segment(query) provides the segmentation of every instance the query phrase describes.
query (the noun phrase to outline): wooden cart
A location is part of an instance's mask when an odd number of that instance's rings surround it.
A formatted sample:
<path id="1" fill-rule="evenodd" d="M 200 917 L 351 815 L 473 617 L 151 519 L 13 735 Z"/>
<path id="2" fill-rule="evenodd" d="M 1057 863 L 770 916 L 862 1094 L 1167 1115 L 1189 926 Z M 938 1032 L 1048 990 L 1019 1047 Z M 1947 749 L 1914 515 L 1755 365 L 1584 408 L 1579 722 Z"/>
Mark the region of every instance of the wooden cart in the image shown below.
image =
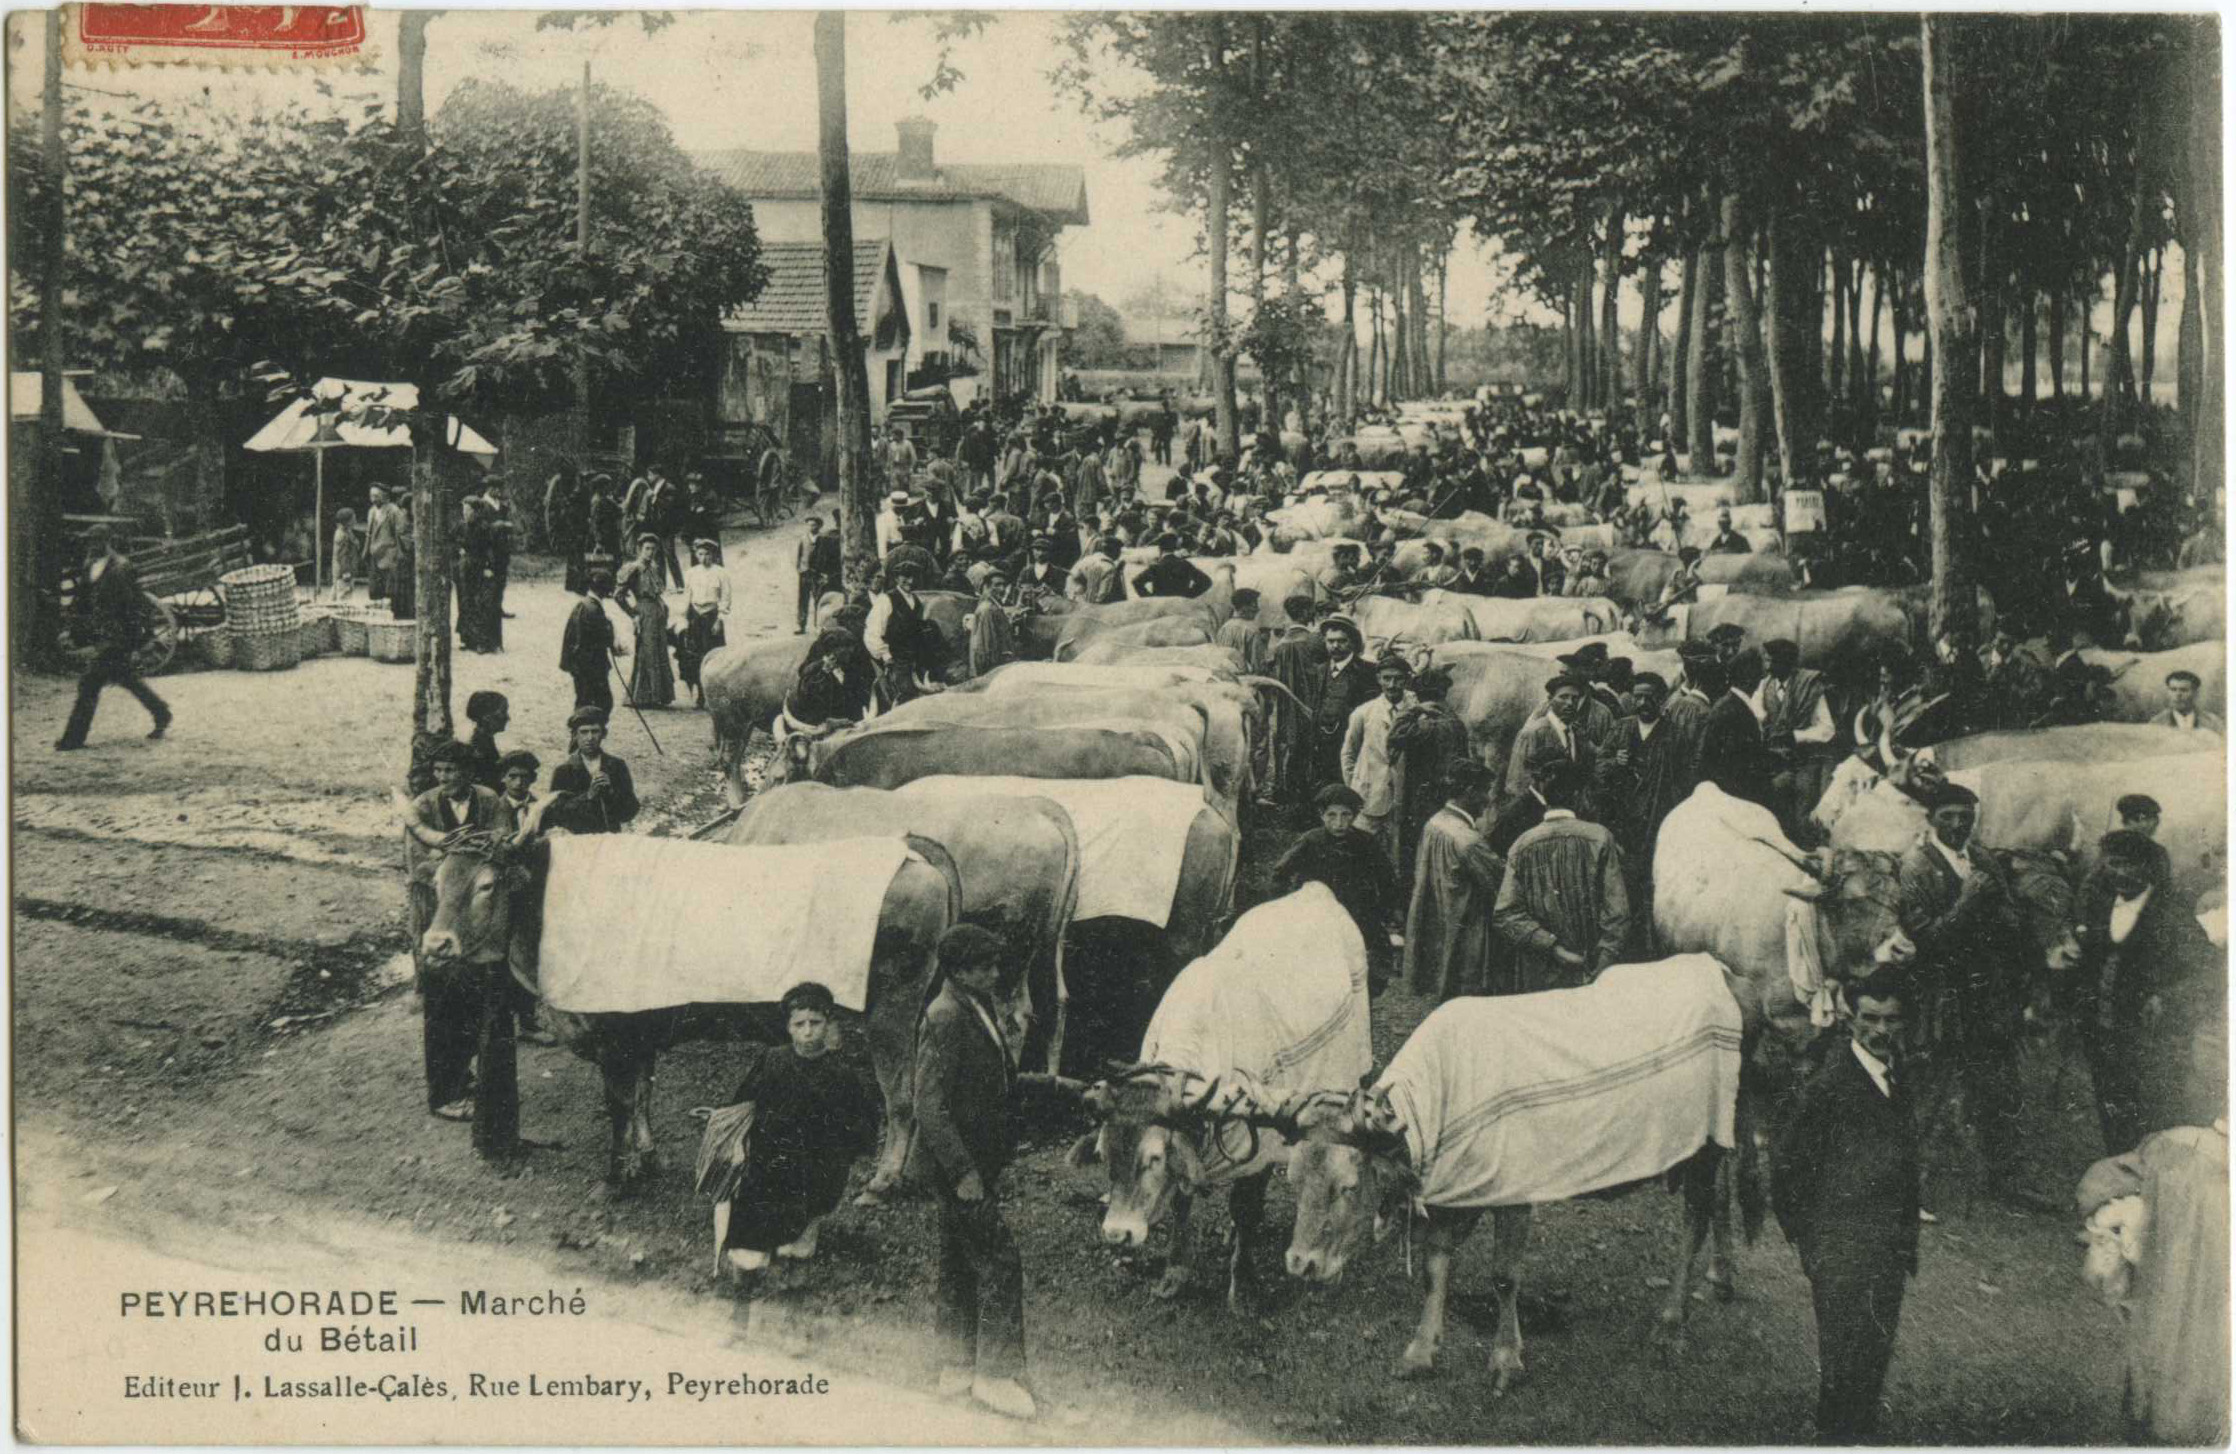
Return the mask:
<path id="1" fill-rule="evenodd" d="M 254 563 L 246 526 L 237 525 L 186 539 L 133 538 L 124 547 L 136 570 L 147 604 L 148 632 L 134 658 L 141 675 L 159 673 L 171 663 L 187 630 L 217 628 L 225 623 L 225 609 L 219 577 Z M 65 569 L 59 583 L 63 622 L 72 621 L 83 557 Z M 64 517 L 72 525 L 88 524 L 93 517 Z"/>

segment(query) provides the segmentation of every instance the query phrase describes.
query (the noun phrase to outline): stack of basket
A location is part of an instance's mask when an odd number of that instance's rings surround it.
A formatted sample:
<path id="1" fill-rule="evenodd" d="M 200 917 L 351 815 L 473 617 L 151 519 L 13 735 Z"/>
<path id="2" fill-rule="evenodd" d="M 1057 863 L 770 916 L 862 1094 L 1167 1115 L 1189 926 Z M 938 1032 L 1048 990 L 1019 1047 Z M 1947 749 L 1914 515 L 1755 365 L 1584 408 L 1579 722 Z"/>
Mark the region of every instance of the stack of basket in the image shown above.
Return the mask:
<path id="1" fill-rule="evenodd" d="M 415 660 L 416 646 L 416 622 L 413 618 L 383 619 L 377 617 L 366 620 L 367 654 L 371 660 L 390 663 L 407 663 Z"/>
<path id="2" fill-rule="evenodd" d="M 234 642 L 234 664 L 240 670 L 261 671 L 292 669 L 301 661 L 301 611 L 296 594 L 296 577 L 292 566 L 271 563 L 227 573 L 220 578 L 226 609 L 226 627 Z"/>

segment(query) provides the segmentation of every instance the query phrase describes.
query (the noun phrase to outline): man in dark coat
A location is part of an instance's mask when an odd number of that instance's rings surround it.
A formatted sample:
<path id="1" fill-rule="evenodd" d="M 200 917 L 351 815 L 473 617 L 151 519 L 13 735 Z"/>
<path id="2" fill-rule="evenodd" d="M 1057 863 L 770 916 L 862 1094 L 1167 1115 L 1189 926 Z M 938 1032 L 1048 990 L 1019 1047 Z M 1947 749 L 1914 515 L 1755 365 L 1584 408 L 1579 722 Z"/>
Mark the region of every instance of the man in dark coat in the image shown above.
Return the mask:
<path id="1" fill-rule="evenodd" d="M 502 941 L 482 947 L 483 960 L 421 965 L 420 984 L 423 1008 L 423 1056 L 429 1113 L 448 1120 L 472 1120 L 474 1149 L 485 1157 L 502 1160 L 518 1151 L 518 1099 L 513 987 Z M 472 752 L 465 744 L 450 740 L 430 754 L 438 785 L 413 800 L 405 825 L 414 946 L 418 944 L 435 907 L 434 878 L 441 861 L 440 851 L 453 834 L 488 833 L 504 838 L 517 830 L 512 807 L 502 795 L 472 783 Z"/>
<path id="2" fill-rule="evenodd" d="M 925 1012 L 918 1036 L 914 1079 L 919 1167 L 929 1175 L 940 1205 L 936 1330 L 941 1394 L 952 1397 L 965 1393 L 1000 1413 L 1025 1420 L 1036 1416 L 1035 1402 L 1023 1381 L 1025 1362 L 1021 1260 L 998 1207 L 999 1179 L 1014 1153 L 1012 1062 L 996 1006 L 1011 992 L 1021 971 L 995 934 L 976 925 L 958 924 L 944 933 L 937 950 L 946 981 Z"/>
<path id="3" fill-rule="evenodd" d="M 611 621 L 605 614 L 601 603 L 614 586 L 612 572 L 595 567 L 587 574 L 585 595 L 573 606 L 564 629 L 559 667 L 573 679 L 575 708 L 594 707 L 605 713 L 611 710 L 610 660 L 613 655 L 626 655 L 626 647 L 617 642 Z"/>
<path id="4" fill-rule="evenodd" d="M 1390 973 L 1390 930 L 1401 922 L 1407 904 L 1400 895 L 1390 859 L 1375 836 L 1355 826 L 1364 799 L 1342 783 L 1329 783 L 1314 797 L 1322 825 L 1301 835 L 1275 865 L 1271 876 L 1277 893 L 1288 894 L 1307 882 L 1324 882 L 1351 917 L 1364 939 L 1368 959 L 1370 989 L 1378 993 Z"/>
<path id="5" fill-rule="evenodd" d="M 1779 766 L 1768 750 L 1757 694 L 1763 674 L 1763 662 L 1759 651 L 1749 647 L 1724 665 L 1726 689 L 1709 709 L 1701 735 L 1699 775 L 1729 795 L 1755 802 L 1775 813 L 1779 807 Z"/>
<path id="6" fill-rule="evenodd" d="M 1417 847 L 1425 825 L 1447 803 L 1451 767 L 1474 759 L 1468 729 L 1447 704 L 1452 675 L 1449 668 L 1431 666 L 1412 678 L 1414 703 L 1398 710 L 1389 730 L 1388 749 L 1401 883 L 1413 883 Z"/>
<path id="7" fill-rule="evenodd" d="M 926 617 L 917 587 L 923 573 L 917 559 L 896 553 L 887 568 L 894 587 L 874 597 L 864 630 L 863 641 L 871 657 L 878 663 L 888 705 L 896 705 L 922 695 L 921 681 L 934 680 L 946 664 L 946 644 L 935 625 Z"/>
<path id="8" fill-rule="evenodd" d="M 1308 799 L 1315 785 L 1313 776 L 1319 752 L 1317 729 L 1318 709 L 1327 685 L 1328 656 L 1324 640 L 1313 624 L 1317 607 L 1313 596 L 1301 594 L 1285 598 L 1282 609 L 1288 623 L 1275 632 L 1268 644 L 1266 670 L 1294 695 L 1301 707 L 1277 696 L 1272 709 L 1275 715 L 1270 731 L 1273 746 L 1272 781 L 1268 792 L 1277 802 L 1298 803 Z"/>
<path id="9" fill-rule="evenodd" d="M 563 470 L 550 475 L 543 500 L 543 525 L 547 547 L 564 562 L 564 589 L 570 594 L 581 594 L 585 584 L 585 567 L 582 560 L 587 524 L 584 515 L 585 500 L 579 482 Z"/>
<path id="10" fill-rule="evenodd" d="M 1774 1210 L 1811 1283 L 1819 1352 L 1818 1436 L 1823 1443 L 1871 1443 L 1907 1280 L 1916 1271 L 1920 1204 L 1918 1143 L 1899 1046 L 1905 1023 L 1905 989 L 1890 970 L 1881 970 L 1852 988 L 1853 1032 L 1849 1054 L 1835 1053 L 1805 1086 L 1773 1147 Z"/>
<path id="11" fill-rule="evenodd" d="M 1606 827 L 1579 819 L 1575 810 L 1590 780 L 1584 764 L 1557 760 L 1535 776 L 1545 807 L 1540 823 L 1513 842 L 1493 912 L 1492 926 L 1514 953 L 1509 982 L 1492 986 L 1492 992 L 1527 993 L 1586 985 L 1621 957 L 1630 937 L 1631 915 L 1620 852 Z"/>
<path id="12" fill-rule="evenodd" d="M 2194 917 L 2194 905 L 2176 893 L 2167 873 L 2165 851 L 2140 832 L 2122 828 L 2101 839 L 2102 868 L 2084 885 L 2076 917 L 2081 954 L 2076 968 L 2073 1022 L 2081 1026 L 2107 1156 L 2131 1152 L 2148 1133 L 2177 1122 L 2170 1118 L 2185 1067 L 2184 1037 L 2210 1010 L 2221 959 Z"/>
<path id="13" fill-rule="evenodd" d="M 580 834 L 618 832 L 636 817 L 640 806 L 627 762 L 603 750 L 609 718 L 605 709 L 587 705 L 576 710 L 568 719 L 573 747 L 566 759 L 555 768 L 550 781 L 551 794 L 575 794 L 571 802 L 555 810 L 550 822 Z"/>
<path id="14" fill-rule="evenodd" d="M 1403 965 L 1410 990 L 1438 1002 L 1464 994 L 1481 993 L 1494 978 L 1493 962 L 1498 943 L 1490 921 L 1504 865 L 1484 839 L 1493 778 L 1486 767 L 1470 758 L 1455 759 L 1447 769 L 1445 806 L 1429 820 L 1420 837 L 1405 930 Z"/>
<path id="15" fill-rule="evenodd" d="M 76 635 L 79 643 L 93 645 L 95 654 L 79 678 L 76 699 L 55 750 L 72 751 L 84 747 L 103 687 L 113 684 L 123 687 L 142 703 L 154 720 L 149 738 L 162 739 L 173 717 L 166 703 L 139 676 L 133 658 L 143 636 L 142 616 L 146 603 L 130 560 L 113 549 L 109 528 L 96 524 L 86 535 L 87 558 L 76 599 Z"/>
<path id="16" fill-rule="evenodd" d="M 817 609 L 822 593 L 838 588 L 843 576 L 841 543 L 835 530 L 825 533 L 820 515 L 810 514 L 805 521 L 806 533 L 797 548 L 798 593 L 796 634 L 805 634 L 812 624 L 817 624 Z"/>
<path id="17" fill-rule="evenodd" d="M 1335 783 L 1341 780 L 1341 747 L 1353 711 L 1380 693 L 1374 664 L 1363 659 L 1363 637 L 1356 624 L 1346 617 L 1332 616 L 1321 623 L 1320 634 L 1327 653 L 1327 676 L 1315 713 L 1318 742 L 1315 767 L 1317 784 Z"/>
<path id="18" fill-rule="evenodd" d="M 1989 1179 L 1997 1194 L 2027 1204 L 2016 1182 L 2020 1100 L 2017 1059 L 2029 986 L 2028 945 L 2032 944 L 2004 867 L 1973 838 L 1978 816 L 1978 796 L 1957 783 L 1936 784 L 1927 800 L 1928 830 L 1902 856 L 1899 866 L 1901 928 L 1917 949 L 1910 977 L 1917 1007 L 1930 1017 L 1931 1049 L 1936 1061 L 1935 1080 L 1946 1089 L 1961 1075 L 1965 1111 L 1977 1129 Z"/>
<path id="19" fill-rule="evenodd" d="M 1132 582 L 1133 593 L 1140 597 L 1200 597 L 1211 588 L 1212 580 L 1182 554 L 1180 536 L 1168 531 L 1158 537 L 1159 558 L 1143 570 Z"/>
<path id="20" fill-rule="evenodd" d="M 1694 788 L 1692 746 L 1663 713 L 1666 685 L 1658 673 L 1640 672 L 1631 679 L 1632 714 L 1619 719 L 1601 760 L 1598 794 L 1603 821 L 1614 833 L 1623 854 L 1636 942 L 1642 944 L 1651 923 L 1651 870 L 1654 847 L 1662 821 Z"/>

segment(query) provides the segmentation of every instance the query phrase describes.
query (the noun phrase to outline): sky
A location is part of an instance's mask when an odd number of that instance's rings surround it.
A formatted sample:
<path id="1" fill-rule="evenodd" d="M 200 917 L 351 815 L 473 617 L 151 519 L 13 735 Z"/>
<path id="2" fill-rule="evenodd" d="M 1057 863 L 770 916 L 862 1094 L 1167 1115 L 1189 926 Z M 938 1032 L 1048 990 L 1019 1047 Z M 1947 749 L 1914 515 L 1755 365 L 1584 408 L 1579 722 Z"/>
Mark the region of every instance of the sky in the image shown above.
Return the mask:
<path id="1" fill-rule="evenodd" d="M 1058 13 L 1002 11 L 989 29 L 957 46 L 953 60 L 965 75 L 957 90 L 927 101 L 918 93 L 935 66 L 930 23 L 877 11 L 852 11 L 847 18 L 850 143 L 860 151 L 893 151 L 896 120 L 918 113 L 937 121 L 936 156 L 954 162 L 1062 162 L 1084 168 L 1092 224 L 1066 229 L 1059 246 L 1065 284 L 1115 304 L 1158 283 L 1198 303 L 1206 280 L 1196 223 L 1162 210 L 1154 158 L 1117 159 L 1121 136 L 1083 116 L 1075 96 L 1057 91 L 1048 74 L 1065 54 Z M 574 34 L 533 29 L 534 12 L 450 10 L 428 28 L 427 99 L 431 114 L 460 82 L 479 73 L 536 91 L 573 83 L 586 56 L 602 82 L 637 90 L 663 109 L 684 149 L 812 150 L 817 142 L 811 12 L 678 10 L 676 22 L 650 38 L 628 20 Z M 304 78 L 258 72 L 222 74 L 171 68 L 121 84 L 116 72 L 71 72 L 66 81 L 105 92 L 169 98 L 205 91 L 221 104 L 245 108 L 317 98 Z M 1467 239 L 1455 255 L 1446 313 L 1456 324 L 1481 322 L 1490 303 L 1497 273 L 1485 251 Z M 348 73 L 331 78 L 338 91 L 393 93 L 396 11 L 376 11 L 372 18 L 376 74 Z M 38 27 L 10 24 L 11 101 L 19 107 L 38 105 L 42 45 Z"/>

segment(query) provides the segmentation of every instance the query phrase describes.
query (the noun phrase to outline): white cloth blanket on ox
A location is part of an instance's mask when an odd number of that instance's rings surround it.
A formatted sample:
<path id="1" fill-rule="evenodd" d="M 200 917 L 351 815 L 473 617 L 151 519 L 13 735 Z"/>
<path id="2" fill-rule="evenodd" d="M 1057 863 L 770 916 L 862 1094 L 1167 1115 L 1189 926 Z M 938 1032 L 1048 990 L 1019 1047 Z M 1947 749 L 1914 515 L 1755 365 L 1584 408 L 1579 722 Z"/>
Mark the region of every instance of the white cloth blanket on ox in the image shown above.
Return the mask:
<path id="1" fill-rule="evenodd" d="M 805 980 L 821 982 L 848 1010 L 866 1010 L 873 948 L 885 894 L 912 851 L 901 837 L 849 840 L 800 846 L 745 847 L 628 835 L 558 835 L 550 843 L 538 971 L 540 994 L 556 1009 L 577 1013 L 637 1012 L 698 1003 L 766 1003 Z"/>
<path id="2" fill-rule="evenodd" d="M 1324 884 L 1314 882 L 1283 898 L 1257 906 L 1241 916 L 1217 947 L 1185 968 L 1164 993 L 1144 1038 L 1141 1059 L 1214 1078 L 1240 1076 L 1260 1100 L 1276 1100 L 1282 1091 L 1354 1086 L 1373 1067 L 1365 945 L 1352 919 Z M 1269 1167 L 1287 1149 L 1281 1138 L 1228 1123 L 1205 1167 L 1210 1181 L 1222 1182 Z"/>
<path id="3" fill-rule="evenodd" d="M 1405 1043 L 1380 1081 L 1405 1127 L 1415 1166 L 1422 1174 L 1421 1204 L 1443 1208 L 1485 1208 L 1553 1202 L 1657 1176 L 1706 1145 L 1732 1147 L 1742 1043 L 1740 1010 L 1714 957 L 1691 953 L 1652 963 L 1611 967 L 1588 987 L 1519 996 L 1456 999 L 1435 1010 Z"/>
<path id="4" fill-rule="evenodd" d="M 1197 785 L 1141 776 L 1100 780 L 934 775 L 903 785 L 900 792 L 920 794 L 992 794 L 1039 797 L 1054 801 L 1071 816 L 1080 845 L 1079 896 L 1073 922 L 1108 916 L 1139 920 L 1161 929 L 1167 926 L 1189 835 L 1199 813 L 1214 812 Z"/>

